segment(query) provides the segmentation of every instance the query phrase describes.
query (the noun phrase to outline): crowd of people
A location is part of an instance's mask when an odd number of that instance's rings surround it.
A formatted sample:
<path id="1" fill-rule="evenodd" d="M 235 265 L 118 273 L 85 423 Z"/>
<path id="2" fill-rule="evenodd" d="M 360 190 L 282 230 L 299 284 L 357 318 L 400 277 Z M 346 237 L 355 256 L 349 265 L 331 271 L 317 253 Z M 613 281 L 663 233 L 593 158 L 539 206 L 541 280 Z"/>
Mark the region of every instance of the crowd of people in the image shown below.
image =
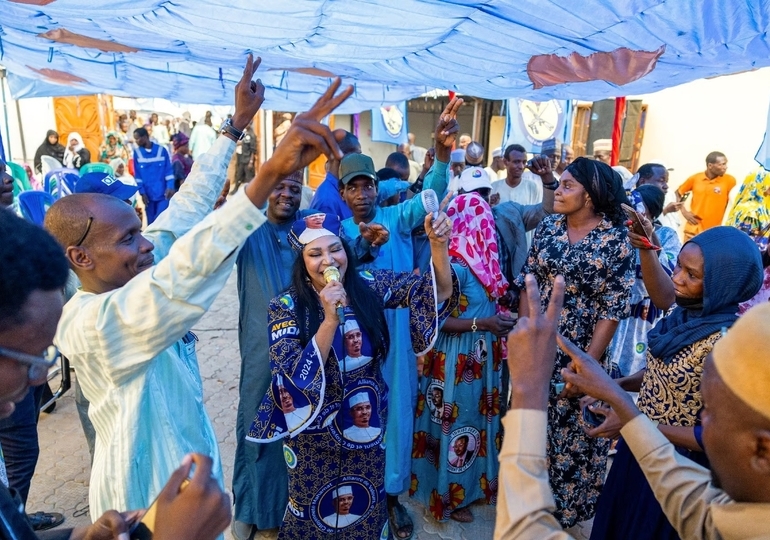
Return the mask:
<path id="1" fill-rule="evenodd" d="M 711 152 L 704 171 L 685 180 L 668 203 L 668 169 L 661 163 L 647 163 L 626 178 L 611 166 L 602 143 L 586 158 L 552 139 L 533 157 L 518 143 L 493 150 L 486 168 L 484 147 L 461 131 L 456 117 L 463 99 L 452 98 L 438 119 L 431 149 L 402 144 L 378 171 L 354 134 L 320 122 L 353 92 L 336 81 L 308 112 L 295 116 L 270 158 L 254 174 L 240 154 L 257 141 L 248 126 L 263 102 L 264 87 L 252 78 L 260 62 L 250 58 L 235 92 L 235 111 L 218 136 L 207 117 L 189 133 L 151 118 L 151 130 L 122 118 L 120 132 L 109 133 L 98 157 L 114 171 L 84 174 L 75 193 L 59 199 L 45 214 L 45 231 L 1 211 L 3 277 L 0 307 L 0 415 L 20 414 L 26 399 L 33 428 L 21 436 L 0 425 L 10 490 L 0 489 L 0 511 L 11 537 L 34 538 L 22 508 L 32 473 L 18 474 L 14 439 L 36 436 L 34 395 L 59 351 L 71 361 L 79 386 L 78 407 L 93 459 L 88 501 L 95 525 L 51 538 L 118 538 L 142 518 L 141 510 L 158 500 L 156 537 L 213 539 L 228 525 L 238 540 L 275 528 L 279 538 L 413 538 L 416 526 L 401 497 L 414 497 L 435 521 L 473 522 L 473 503 L 497 505 L 496 538 L 570 538 L 565 530 L 593 518 L 592 538 L 758 538 L 767 536 L 770 513 L 770 369 L 767 348 L 770 289 L 768 173 L 760 170 L 746 178 L 723 227 L 735 179 L 728 174 L 725 154 Z M 241 363 L 231 515 L 216 437 L 205 407 L 193 328 L 236 269 Z M 328 173 L 306 209 L 302 204 L 304 168 L 323 153 Z M 37 154 L 88 162 L 73 133 L 65 149 L 51 131 Z M 226 211 L 215 211 L 234 154 L 240 188 L 230 195 Z M 678 213 L 686 222 L 684 241 L 660 218 Z M 136 195 L 145 200 L 146 229 L 130 202 Z M 0 202 L 9 207 L 8 190 L 3 182 Z"/>

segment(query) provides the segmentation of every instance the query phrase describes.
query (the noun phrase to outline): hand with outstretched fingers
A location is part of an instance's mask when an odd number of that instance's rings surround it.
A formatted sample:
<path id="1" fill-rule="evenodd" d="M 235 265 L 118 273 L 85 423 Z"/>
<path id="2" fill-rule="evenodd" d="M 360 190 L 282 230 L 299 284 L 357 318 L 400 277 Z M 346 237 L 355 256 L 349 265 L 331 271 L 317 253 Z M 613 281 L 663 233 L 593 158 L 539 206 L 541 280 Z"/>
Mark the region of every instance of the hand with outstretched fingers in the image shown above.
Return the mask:
<path id="1" fill-rule="evenodd" d="M 512 408 L 543 410 L 547 410 L 550 381 L 553 375 L 556 353 L 556 340 L 558 324 L 563 305 L 565 286 L 564 276 L 556 276 L 548 307 L 545 313 L 541 313 L 541 297 L 537 281 L 534 275 L 528 274 L 525 278 L 526 289 L 524 293 L 529 309 L 528 316 L 519 318 L 514 328 L 508 335 L 508 363 L 512 385 Z"/>
<path id="2" fill-rule="evenodd" d="M 261 62 L 260 56 L 255 60 L 250 53 L 247 58 L 247 61 L 241 78 L 235 87 L 235 110 L 231 121 L 233 127 L 240 131 L 245 130 L 263 104 L 264 100 L 265 87 L 258 78 L 255 82 L 253 78 Z"/>
<path id="3" fill-rule="evenodd" d="M 256 178 L 247 184 L 245 191 L 252 203 L 259 207 L 263 206 L 275 186 L 283 179 L 307 166 L 322 154 L 331 159 L 341 160 L 344 154 L 338 145 L 345 133 L 334 134 L 321 120 L 330 114 L 352 94 L 354 88 L 350 85 L 336 95 L 342 81 L 337 77 L 324 93 L 309 110 L 296 116 L 281 142 L 276 148 L 272 157 L 261 166 Z"/>
<path id="4" fill-rule="evenodd" d="M 453 98 L 447 105 L 439 118 L 434 134 L 435 154 L 435 158 L 444 163 L 449 163 L 451 151 L 459 132 L 460 127 L 457 118 L 457 114 L 463 103 L 463 98 Z"/>

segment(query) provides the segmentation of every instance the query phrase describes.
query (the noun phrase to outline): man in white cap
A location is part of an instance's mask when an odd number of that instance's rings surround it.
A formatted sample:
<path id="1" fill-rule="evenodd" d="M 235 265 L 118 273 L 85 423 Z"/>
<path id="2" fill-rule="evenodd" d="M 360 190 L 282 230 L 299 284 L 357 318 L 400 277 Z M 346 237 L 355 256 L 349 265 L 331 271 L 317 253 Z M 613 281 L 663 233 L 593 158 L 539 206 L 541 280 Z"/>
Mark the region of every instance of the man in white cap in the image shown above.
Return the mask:
<path id="1" fill-rule="evenodd" d="M 360 327 L 355 319 L 350 319 L 345 322 L 344 329 L 344 343 L 346 351 L 346 355 L 345 360 L 340 362 L 340 369 L 343 373 L 355 370 L 367 364 L 372 360 L 371 356 L 362 355 L 362 348 L 363 342 Z"/>
<path id="2" fill-rule="evenodd" d="M 625 167 L 621 165 L 611 165 L 612 155 L 612 139 L 597 139 L 593 145 L 593 157 L 597 160 L 612 166 L 612 168 L 614 170 L 620 175 L 626 189 L 629 189 L 628 185 L 634 175 Z"/>
<path id="3" fill-rule="evenodd" d="M 526 300 L 532 306 L 531 317 L 522 318 L 508 339 L 509 356 L 508 361 L 513 384 L 511 408 L 503 421 L 508 435 L 500 454 L 501 464 L 495 539 L 569 538 L 552 515 L 553 498 L 549 487 L 546 460 L 546 436 L 548 395 L 557 341 L 573 362 L 560 372 L 567 383 L 611 406 L 622 424 L 621 434 L 636 458 L 664 513 L 682 538 L 767 539 L 770 520 L 770 394 L 767 390 L 770 385 L 770 303 L 754 307 L 739 319 L 715 345 L 705 363 L 701 388 L 704 405 L 702 412 L 702 442 L 711 466 L 710 471 L 683 457 L 659 430 L 657 424 L 641 413 L 629 395 L 603 370 L 602 366 L 571 343 L 557 335 L 557 325 L 565 288 L 564 280 L 557 276 L 547 313 L 540 315 L 540 296 L 534 276 L 527 276 Z"/>
<path id="4" fill-rule="evenodd" d="M 492 160 L 489 166 L 486 167 L 485 170 L 492 181 L 505 179 L 507 172 L 502 157 L 502 147 L 497 147 L 492 152 Z"/>
<path id="5" fill-rule="evenodd" d="M 448 187 L 449 191 L 454 192 L 458 191 L 459 187 L 459 178 L 466 165 L 465 160 L 465 149 L 456 149 L 450 153 L 450 166 L 451 176 Z"/>
<path id="6" fill-rule="evenodd" d="M 608 165 L 611 165 L 612 141 L 611 139 L 596 139 L 593 144 L 593 158 Z"/>
<path id="7" fill-rule="evenodd" d="M 343 485 L 332 492 L 333 502 L 336 512 L 323 518 L 324 522 L 331 527 L 338 528 L 342 528 L 351 525 L 360 519 L 360 515 L 350 513 L 354 497 L 351 485 Z"/>
<path id="8" fill-rule="evenodd" d="M 369 425 L 372 413 L 372 406 L 367 391 L 362 391 L 352 396 L 348 401 L 350 414 L 353 420 L 353 425 L 343 431 L 343 436 L 347 439 L 354 442 L 365 443 L 369 442 L 377 438 L 381 434 L 381 429 Z"/>
<path id="9" fill-rule="evenodd" d="M 285 417 L 287 426 L 290 431 L 294 431 L 310 418 L 312 412 L 310 405 L 300 408 L 296 408 L 294 404 L 293 398 L 284 385 L 283 378 L 280 374 L 277 378 L 280 405 Z"/>

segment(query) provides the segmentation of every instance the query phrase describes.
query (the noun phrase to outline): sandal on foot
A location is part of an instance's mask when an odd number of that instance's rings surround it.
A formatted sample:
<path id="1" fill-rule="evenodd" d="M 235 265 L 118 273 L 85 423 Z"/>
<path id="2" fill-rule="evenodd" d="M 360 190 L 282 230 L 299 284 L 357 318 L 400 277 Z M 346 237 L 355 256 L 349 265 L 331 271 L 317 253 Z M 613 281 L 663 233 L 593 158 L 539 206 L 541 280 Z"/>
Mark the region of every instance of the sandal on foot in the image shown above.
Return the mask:
<path id="1" fill-rule="evenodd" d="M 60 513 L 52 512 L 48 513 L 44 512 L 36 512 L 32 514 L 27 514 L 27 517 L 33 530 L 38 531 L 45 531 L 56 527 L 62 524 L 66 518 Z"/>
<path id="2" fill-rule="evenodd" d="M 472 513 L 468 507 L 463 507 L 454 511 L 449 514 L 451 519 L 461 523 L 470 523 L 474 521 L 474 518 Z"/>
<path id="3" fill-rule="evenodd" d="M 392 531 L 393 537 L 397 540 L 411 540 L 414 533 L 414 524 L 406 509 L 401 503 L 397 503 L 393 507 L 389 509 L 389 525 Z"/>

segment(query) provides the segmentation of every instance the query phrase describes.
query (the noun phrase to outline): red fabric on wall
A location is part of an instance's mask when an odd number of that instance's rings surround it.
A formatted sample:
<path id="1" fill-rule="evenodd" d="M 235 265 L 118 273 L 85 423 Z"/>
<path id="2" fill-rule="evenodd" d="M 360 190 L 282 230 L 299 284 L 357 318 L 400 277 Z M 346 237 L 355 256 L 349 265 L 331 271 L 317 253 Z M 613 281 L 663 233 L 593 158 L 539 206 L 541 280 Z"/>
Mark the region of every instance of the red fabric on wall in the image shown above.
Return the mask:
<path id="1" fill-rule="evenodd" d="M 623 126 L 626 109 L 626 97 L 619 97 L 615 99 L 615 113 L 612 136 L 612 144 L 611 165 L 613 166 L 618 165 L 620 156 L 620 150 L 623 131 Z"/>

